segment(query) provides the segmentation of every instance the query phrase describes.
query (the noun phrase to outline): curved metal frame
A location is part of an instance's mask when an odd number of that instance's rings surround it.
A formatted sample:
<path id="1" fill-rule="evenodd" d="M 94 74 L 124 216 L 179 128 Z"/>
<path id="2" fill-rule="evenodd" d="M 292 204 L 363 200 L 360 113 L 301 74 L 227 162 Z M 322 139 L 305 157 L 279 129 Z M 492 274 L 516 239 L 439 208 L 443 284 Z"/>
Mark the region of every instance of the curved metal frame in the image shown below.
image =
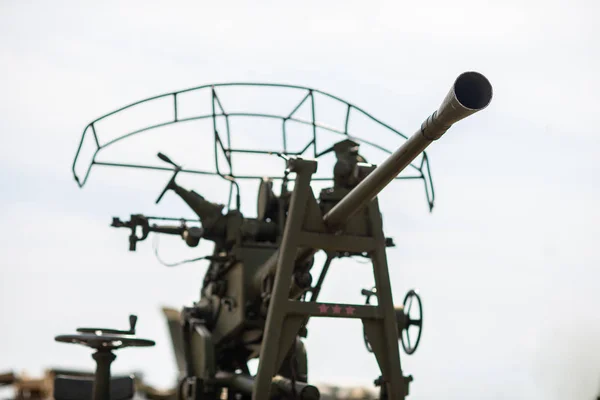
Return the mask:
<path id="1" fill-rule="evenodd" d="M 360 108 L 330 94 L 314 89 L 295 85 L 260 83 L 222 83 L 201 86 L 155 96 L 135 102 L 97 118 L 85 127 L 72 166 L 73 175 L 79 187 L 84 186 L 94 165 L 170 171 L 172 168 L 146 165 L 102 162 L 96 160 L 98 153 L 102 150 L 119 141 L 146 131 L 178 123 L 211 118 L 213 123 L 215 163 L 215 172 L 182 168 L 181 173 L 187 173 L 219 176 L 231 182 L 228 206 L 230 208 L 234 184 L 237 187 L 236 179 L 262 179 L 262 176 L 242 175 L 235 175 L 232 170 L 232 153 L 248 153 L 269 155 L 280 154 L 299 156 L 304 155 L 311 147 L 313 152 L 306 155 L 317 158 L 325 153 L 317 151 L 317 128 L 344 135 L 348 138 L 371 146 L 388 154 L 393 152 L 370 141 L 351 136 L 348 132 L 351 112 L 358 113 L 407 140 L 405 135 L 377 119 Z M 287 88 L 307 91 L 305 95 L 292 111 L 286 115 L 251 113 L 226 113 L 215 88 L 233 86 Z M 126 133 L 114 139 L 101 144 L 97 134 L 95 124 L 109 117 L 150 101 L 169 97 L 173 97 L 173 120 L 152 125 Z M 283 152 L 231 148 L 230 126 L 229 122 L 232 117 L 255 117 L 282 120 Z M 315 115 L 315 94 L 319 94 L 346 105 L 346 113 L 343 130 L 333 128 L 317 121 Z M 184 118 L 178 118 L 178 95 L 209 89 L 211 90 L 212 113 Z M 300 152 L 288 152 L 286 125 L 290 121 L 312 126 L 312 138 Z M 410 176 L 397 177 L 396 179 L 423 179 L 426 196 L 430 211 L 433 207 L 435 196 L 429 163 L 428 155 L 424 152 L 420 164 L 409 164 L 418 174 Z M 92 134 L 96 147 L 90 163 L 82 179 L 77 175 L 76 166 L 85 139 L 88 132 Z M 311 120 L 304 120 L 293 116 L 307 101 L 311 103 Z M 217 129 L 217 117 L 224 117 L 226 129 L 226 145 Z M 222 171 L 218 158 L 219 147 L 225 156 L 229 172 Z M 331 178 L 316 178 L 312 180 L 330 181 Z M 284 177 L 274 176 L 271 179 L 284 179 Z"/>

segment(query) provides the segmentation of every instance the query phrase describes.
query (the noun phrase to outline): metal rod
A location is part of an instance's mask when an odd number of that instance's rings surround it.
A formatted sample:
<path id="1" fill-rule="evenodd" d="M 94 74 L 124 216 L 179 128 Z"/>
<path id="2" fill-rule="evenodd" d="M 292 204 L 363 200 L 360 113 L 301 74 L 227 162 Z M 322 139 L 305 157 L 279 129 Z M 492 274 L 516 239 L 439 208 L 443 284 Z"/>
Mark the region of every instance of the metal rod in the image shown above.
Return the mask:
<path id="1" fill-rule="evenodd" d="M 110 377 L 111 363 L 115 360 L 116 356 L 112 352 L 105 350 L 99 350 L 92 355 L 97 364 L 93 389 L 93 400 L 110 400 L 111 387 L 111 375 Z"/>
<path id="2" fill-rule="evenodd" d="M 241 392 L 247 394 L 251 394 L 255 382 L 255 378 L 242 374 L 237 374 L 229 372 L 220 371 L 215 374 L 215 376 L 210 382 L 222 387 L 227 387 Z M 278 375 L 272 378 L 272 391 L 271 398 L 279 398 L 283 394 L 286 398 L 293 395 L 293 391 L 291 381 L 287 378 Z M 304 382 L 295 382 L 296 398 L 299 400 L 319 400 L 320 394 L 317 388 Z"/>
<path id="3" fill-rule="evenodd" d="M 311 294 L 310 302 L 316 302 L 317 299 L 320 293 L 323 283 L 333 259 L 333 255 L 328 255 L 328 256 L 324 264 L 320 275 L 317 283 L 314 287 Z"/>
<path id="4" fill-rule="evenodd" d="M 486 107 L 492 99 L 492 88 L 487 78 L 477 72 L 467 72 L 460 75 L 437 111 L 425 120 L 418 131 L 411 136 L 408 140 L 362 181 L 324 216 L 323 220 L 328 227 L 333 230 L 342 225 L 345 221 L 369 202 L 435 140 L 439 139 L 453 124 Z"/>

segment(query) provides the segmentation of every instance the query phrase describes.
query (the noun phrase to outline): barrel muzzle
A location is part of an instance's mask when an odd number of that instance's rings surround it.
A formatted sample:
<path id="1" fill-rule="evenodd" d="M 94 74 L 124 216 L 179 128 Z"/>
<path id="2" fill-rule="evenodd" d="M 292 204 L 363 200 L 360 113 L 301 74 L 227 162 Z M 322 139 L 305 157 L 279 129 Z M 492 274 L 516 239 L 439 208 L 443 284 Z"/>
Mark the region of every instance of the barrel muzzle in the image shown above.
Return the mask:
<path id="1" fill-rule="evenodd" d="M 458 77 L 442 103 L 438 109 L 424 121 L 421 127 L 421 133 L 427 140 L 437 140 L 456 122 L 472 114 L 485 108 L 490 102 L 492 98 L 492 86 L 486 77 L 477 72 L 465 72 Z"/>

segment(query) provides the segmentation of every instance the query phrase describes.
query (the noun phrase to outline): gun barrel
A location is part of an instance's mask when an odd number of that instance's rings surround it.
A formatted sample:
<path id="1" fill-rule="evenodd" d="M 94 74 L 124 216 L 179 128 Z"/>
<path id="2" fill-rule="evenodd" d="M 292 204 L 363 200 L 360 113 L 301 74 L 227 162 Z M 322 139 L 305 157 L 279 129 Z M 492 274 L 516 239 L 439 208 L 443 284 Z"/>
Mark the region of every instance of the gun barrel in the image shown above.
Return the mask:
<path id="1" fill-rule="evenodd" d="M 490 103 L 492 96 L 492 87 L 488 80 L 482 74 L 475 72 L 465 72 L 459 76 L 437 111 L 430 115 L 422 124 L 420 129 L 414 134 L 399 148 L 363 180 L 334 207 L 324 217 L 325 224 L 331 229 L 335 229 L 374 198 L 426 148 L 434 141 L 438 139 L 455 123 L 478 111 L 482 110 Z"/>
<path id="2" fill-rule="evenodd" d="M 434 141 L 438 139 L 455 123 L 466 117 L 487 107 L 492 98 L 492 86 L 486 77 L 476 72 L 466 72 L 458 76 L 450 90 L 438 109 L 423 122 L 419 130 L 415 133 L 399 148 L 365 178 L 323 217 L 324 223 L 330 231 L 337 231 L 344 223 L 349 218 L 373 199 L 424 150 Z M 260 289 L 265 278 L 275 273 L 278 254 L 276 253 L 259 269 L 254 282 L 255 288 L 260 294 Z M 315 253 L 317 249 L 302 249 L 299 253 L 297 260 L 306 259 Z"/>

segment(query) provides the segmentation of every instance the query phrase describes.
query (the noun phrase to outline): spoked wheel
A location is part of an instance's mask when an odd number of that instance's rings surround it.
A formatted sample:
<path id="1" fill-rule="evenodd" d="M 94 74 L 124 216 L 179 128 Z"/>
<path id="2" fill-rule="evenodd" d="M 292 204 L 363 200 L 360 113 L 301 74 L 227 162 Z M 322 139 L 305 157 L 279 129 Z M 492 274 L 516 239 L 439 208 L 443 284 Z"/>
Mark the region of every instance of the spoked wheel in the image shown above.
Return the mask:
<path id="1" fill-rule="evenodd" d="M 112 351 L 129 347 L 150 347 L 155 345 L 155 341 L 134 337 L 137 318 L 134 314 L 129 317 L 130 325 L 130 329 L 126 331 L 113 329 L 99 328 L 77 328 L 78 334 L 64 335 L 55 336 L 55 341 L 64 343 L 75 344 L 79 344 L 96 350 L 92 357 L 96 362 L 96 370 L 94 379 L 92 400 L 111 400 L 111 365 L 117 356 Z M 55 399 L 61 397 L 55 395 Z"/>
<path id="2" fill-rule="evenodd" d="M 422 304 L 419 294 L 414 290 L 410 290 L 406 295 L 403 302 L 404 307 L 405 321 L 404 328 L 402 332 L 402 345 L 405 352 L 409 355 L 413 354 L 416 350 L 419 344 L 422 332 L 423 316 Z M 415 308 L 414 303 L 418 303 Z M 412 327 L 417 328 L 411 330 Z"/>

